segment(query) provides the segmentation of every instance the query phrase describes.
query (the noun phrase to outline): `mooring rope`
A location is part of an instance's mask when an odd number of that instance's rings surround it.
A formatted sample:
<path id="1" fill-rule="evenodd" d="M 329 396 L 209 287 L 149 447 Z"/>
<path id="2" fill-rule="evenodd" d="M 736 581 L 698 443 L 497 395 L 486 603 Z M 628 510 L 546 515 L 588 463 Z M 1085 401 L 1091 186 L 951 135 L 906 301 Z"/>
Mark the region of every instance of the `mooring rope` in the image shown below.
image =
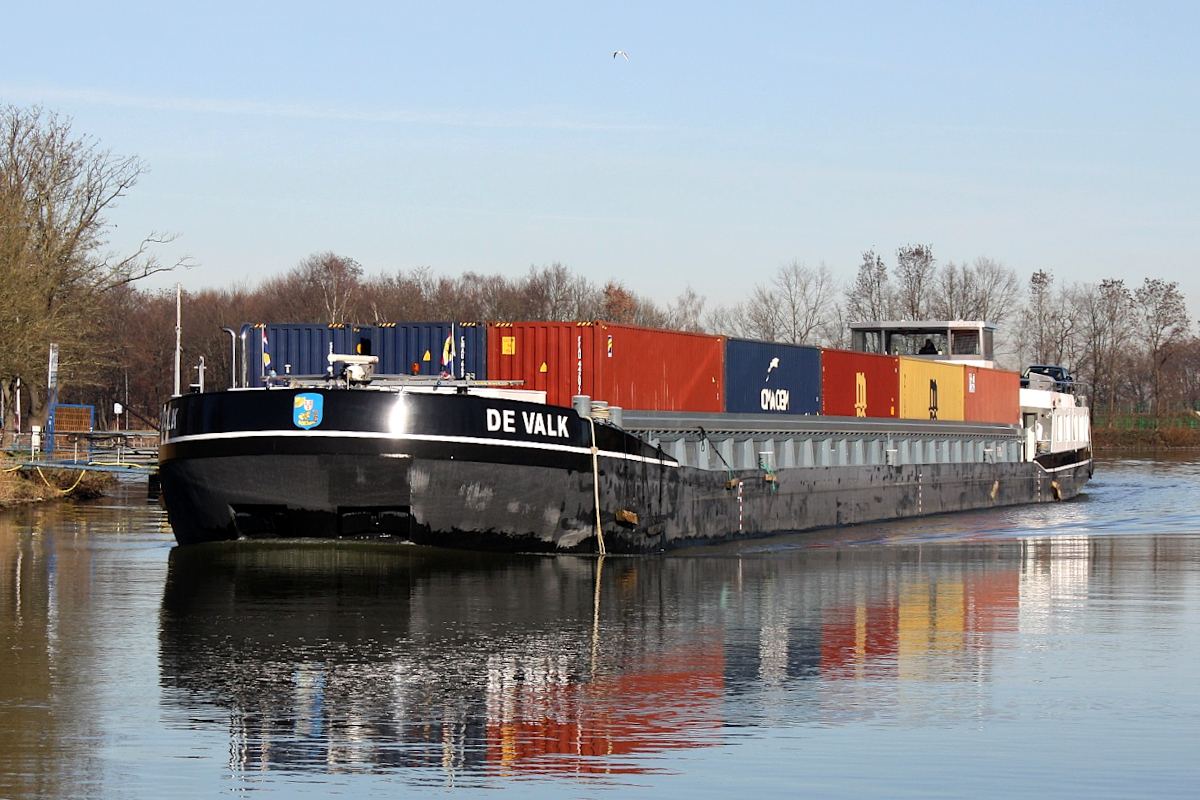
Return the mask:
<path id="1" fill-rule="evenodd" d="M 592 444 L 591 449 L 593 468 L 594 501 L 596 520 L 596 533 L 598 541 L 599 553 L 602 557 L 606 555 L 606 551 L 602 528 L 600 508 L 599 487 L 598 452 L 594 418 L 588 417 L 591 428 L 591 436 Z"/>
<path id="2" fill-rule="evenodd" d="M 703 448 L 706 443 L 717 456 L 725 467 L 727 472 L 729 484 L 732 485 L 737 479 L 734 471 L 721 453 L 715 443 L 711 440 L 703 427 L 699 425 L 698 430 L 700 437 L 700 443 Z"/>
<path id="3" fill-rule="evenodd" d="M 87 470 L 81 470 L 79 476 L 73 485 L 67 489 L 60 489 L 49 482 L 40 467 L 34 467 L 43 481 L 49 488 L 55 489 L 65 494 L 67 494 L 74 490 L 80 483 L 87 472 Z"/>

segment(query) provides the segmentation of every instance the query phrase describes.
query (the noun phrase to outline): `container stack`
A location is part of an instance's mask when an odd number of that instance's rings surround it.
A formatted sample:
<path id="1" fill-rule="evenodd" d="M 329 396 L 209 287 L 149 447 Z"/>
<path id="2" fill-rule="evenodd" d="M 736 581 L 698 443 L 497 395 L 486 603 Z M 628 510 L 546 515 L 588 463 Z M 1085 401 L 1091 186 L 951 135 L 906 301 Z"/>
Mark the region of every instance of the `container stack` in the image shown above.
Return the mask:
<path id="1" fill-rule="evenodd" d="M 569 406 L 574 395 L 588 395 L 618 407 L 652 410 L 706 412 L 723 412 L 724 364 L 723 337 L 602 322 L 513 322 L 488 325 L 488 379 L 523 382 L 523 388 L 546 391 L 549 404 Z"/>
<path id="2" fill-rule="evenodd" d="M 328 352 L 379 356 L 377 374 L 438 376 L 519 383 L 521 388 L 545 392 L 549 405 L 570 406 L 575 395 L 587 395 L 625 409 L 684 412 L 954 420 L 1019 424 L 1019 377 L 1017 373 L 909 356 L 892 356 L 741 339 L 599 321 L 466 323 L 462 322 L 385 323 L 373 326 L 347 325 L 275 324 L 248 326 L 249 385 L 263 386 L 267 375 L 326 375 Z M 264 368 L 253 367 L 259 356 Z"/>

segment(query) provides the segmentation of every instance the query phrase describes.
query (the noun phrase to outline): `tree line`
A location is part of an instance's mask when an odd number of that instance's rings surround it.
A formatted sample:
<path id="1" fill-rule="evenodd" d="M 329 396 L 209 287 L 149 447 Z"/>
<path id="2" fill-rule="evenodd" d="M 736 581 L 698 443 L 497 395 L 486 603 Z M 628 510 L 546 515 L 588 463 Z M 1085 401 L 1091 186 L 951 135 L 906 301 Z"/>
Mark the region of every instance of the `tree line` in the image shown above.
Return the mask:
<path id="1" fill-rule="evenodd" d="M 658 303 L 614 279 L 598 283 L 560 263 L 532 266 L 520 276 L 471 272 L 449 277 L 428 267 L 370 273 L 351 256 L 331 252 L 313 253 L 285 272 L 248 285 L 183 291 L 182 329 L 184 384 L 196 382 L 199 359 L 203 355 L 208 387 L 226 386 L 233 368 L 230 337 L 223 330 L 246 322 L 373 323 L 422 321 L 603 320 L 800 344 L 846 348 L 849 322 L 863 320 L 981 319 L 996 323 L 1003 335 L 997 347 L 1000 366 L 1014 369 L 1029 363 L 1066 365 L 1096 405 L 1109 408 L 1125 405 L 1157 414 L 1170 407 L 1200 408 L 1200 347 L 1177 282 L 1147 278 L 1137 287 L 1113 277 L 1094 283 L 1060 284 L 1050 271 L 1039 270 L 1023 281 L 1014 269 L 990 258 L 939 262 L 930 243 L 901 245 L 889 257 L 869 249 L 847 280 L 823 263 L 813 268 L 795 258 L 762 277 L 741 301 L 711 306 L 688 286 L 670 303 Z M 22 400 L 25 422 L 44 420 L 48 388 L 47 353 L 50 342 L 59 344 L 59 401 L 93 404 L 99 413 L 98 427 L 108 427 L 114 401 L 132 413 L 131 428 L 150 426 L 173 389 L 176 291 L 140 289 L 138 280 L 188 263 L 162 264 L 153 247 L 174 237 L 150 231 L 132 253 L 112 253 L 107 247 L 108 216 L 146 168 L 137 158 L 119 156 L 71 130 L 70 121 L 38 109 L 0 108 L 0 335 L 0 390 L 6 431 L 12 431 L 18 391 Z"/>

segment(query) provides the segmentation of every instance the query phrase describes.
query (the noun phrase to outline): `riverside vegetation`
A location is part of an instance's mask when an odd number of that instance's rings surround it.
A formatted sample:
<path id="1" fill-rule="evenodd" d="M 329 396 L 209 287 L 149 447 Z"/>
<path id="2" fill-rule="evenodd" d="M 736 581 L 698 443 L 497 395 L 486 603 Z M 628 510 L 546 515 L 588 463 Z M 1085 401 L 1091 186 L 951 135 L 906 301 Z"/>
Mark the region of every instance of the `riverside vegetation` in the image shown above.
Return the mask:
<path id="1" fill-rule="evenodd" d="M 0 508 L 4 508 L 31 503 L 61 500 L 86 500 L 100 497 L 116 483 L 115 478 L 109 474 L 87 471 L 46 468 L 26 468 L 6 467 L 0 473 Z"/>

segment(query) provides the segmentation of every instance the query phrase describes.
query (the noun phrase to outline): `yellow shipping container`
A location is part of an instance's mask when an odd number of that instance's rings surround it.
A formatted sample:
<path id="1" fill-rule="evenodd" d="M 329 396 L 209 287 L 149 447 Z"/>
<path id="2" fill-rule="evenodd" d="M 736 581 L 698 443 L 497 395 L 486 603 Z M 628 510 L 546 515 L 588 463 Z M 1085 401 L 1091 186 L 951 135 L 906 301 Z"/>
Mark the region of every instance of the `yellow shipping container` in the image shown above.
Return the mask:
<path id="1" fill-rule="evenodd" d="M 942 363 L 913 357 L 900 357 L 900 417 L 910 419 L 933 419 L 962 421 L 964 417 L 964 368 L 960 365 Z"/>

